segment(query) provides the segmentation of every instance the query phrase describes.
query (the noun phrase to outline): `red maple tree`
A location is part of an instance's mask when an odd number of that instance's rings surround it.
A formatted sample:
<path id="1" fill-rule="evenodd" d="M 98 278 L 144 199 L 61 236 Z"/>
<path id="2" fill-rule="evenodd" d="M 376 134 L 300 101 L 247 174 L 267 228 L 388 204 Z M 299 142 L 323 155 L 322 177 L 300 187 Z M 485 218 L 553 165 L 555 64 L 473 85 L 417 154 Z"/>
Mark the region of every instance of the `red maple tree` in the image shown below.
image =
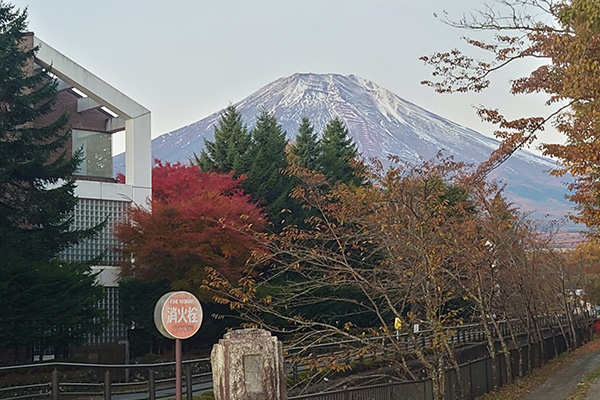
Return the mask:
<path id="1" fill-rule="evenodd" d="M 239 187 L 245 177 L 234 178 L 232 173 L 224 174 L 209 172 L 200 172 L 197 166 L 187 166 L 179 163 L 173 164 L 157 161 L 153 171 L 153 196 L 148 208 L 134 206 L 129 215 L 129 219 L 116 227 L 116 235 L 123 243 L 123 254 L 132 261 L 122 264 L 122 275 L 147 280 L 163 280 L 168 282 L 173 290 L 189 290 L 197 294 L 205 276 L 205 268 L 210 267 L 233 279 L 238 277 L 252 251 L 258 249 L 260 245 L 251 233 L 265 228 L 266 220 L 263 213 Z"/>

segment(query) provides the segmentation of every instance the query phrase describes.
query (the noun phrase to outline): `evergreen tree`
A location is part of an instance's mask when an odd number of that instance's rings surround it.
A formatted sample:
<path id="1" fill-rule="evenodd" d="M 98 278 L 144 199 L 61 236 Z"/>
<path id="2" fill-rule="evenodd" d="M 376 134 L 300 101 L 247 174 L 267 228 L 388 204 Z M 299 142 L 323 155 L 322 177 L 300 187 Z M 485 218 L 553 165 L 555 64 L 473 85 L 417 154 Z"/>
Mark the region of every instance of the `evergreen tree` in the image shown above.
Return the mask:
<path id="1" fill-rule="evenodd" d="M 255 128 L 250 133 L 242 122 L 241 117 L 234 106 L 230 105 L 226 108 L 215 129 L 215 136 L 214 141 L 205 141 L 205 149 L 196 160 L 202 171 L 234 172 L 236 176 L 245 174 L 248 178 L 243 184 L 244 191 L 252 195 L 253 200 L 267 209 L 269 219 L 277 232 L 285 225 L 303 218 L 300 216 L 301 208 L 298 202 L 288 197 L 294 186 L 292 178 L 285 175 L 282 170 L 288 166 L 286 151 L 287 144 L 286 135 L 274 116 L 266 111 L 262 111 L 258 116 Z"/>
<path id="2" fill-rule="evenodd" d="M 359 186 L 361 179 L 354 174 L 356 170 L 351 166 L 351 161 L 357 159 L 358 151 L 343 122 L 337 117 L 336 117 L 328 123 L 322 137 L 321 144 L 321 155 L 318 162 L 321 171 L 328 179 L 333 184 L 340 182 L 345 183 L 352 183 Z"/>
<path id="3" fill-rule="evenodd" d="M 49 114 L 56 99 L 56 83 L 44 69 L 33 70 L 32 64 L 36 49 L 29 49 L 24 46 L 26 27 L 26 11 L 20 11 L 0 0 L 0 255 L 0 274 L 2 281 L 0 288 L 0 343 L 4 345 L 31 345 L 44 339 L 58 345 L 57 340 L 77 341 L 82 339 L 86 333 L 98 331 L 101 312 L 94 307 L 88 307 L 101 299 L 102 289 L 95 284 L 88 266 L 61 263 L 57 258 L 61 251 L 94 233 L 95 229 L 83 231 L 72 229 L 76 199 L 74 194 L 75 182 L 73 176 L 80 161 L 80 156 L 68 157 L 66 148 L 70 136 L 64 133 L 68 116 L 63 115 L 47 125 L 39 126 L 35 122 Z M 62 293 L 69 293 L 70 300 L 65 299 Z"/>
<path id="4" fill-rule="evenodd" d="M 217 125 L 214 132 L 214 141 L 205 140 L 205 148 L 201 153 L 200 157 L 195 158 L 202 171 L 212 171 L 226 173 L 234 170 L 237 176 L 246 172 L 250 165 L 248 150 L 250 146 L 251 137 L 241 119 L 241 116 L 233 105 L 229 105 L 222 114 Z"/>
<path id="5" fill-rule="evenodd" d="M 263 205 L 267 208 L 270 220 L 277 230 L 287 223 L 291 202 L 289 195 L 293 187 L 293 180 L 282 172 L 287 166 L 286 150 L 287 144 L 286 134 L 278 123 L 274 115 L 263 110 L 258 117 L 256 127 L 251 131 L 252 143 L 250 150 L 253 161 L 247 174 L 248 178 L 244 187 Z"/>
<path id="6" fill-rule="evenodd" d="M 296 139 L 296 143 L 290 147 L 289 152 L 296 157 L 295 158 L 299 166 L 314 170 L 318 170 L 318 162 L 320 154 L 320 143 L 312 125 L 307 117 L 303 117 L 299 129 L 299 133 Z"/>
<path id="7" fill-rule="evenodd" d="M 156 303 L 162 295 L 170 291 L 168 283 L 161 281 L 149 281 L 132 278 L 124 279 L 119 282 L 119 314 L 122 322 L 126 325 L 131 327 L 128 332 L 128 338 L 130 341 L 131 354 L 135 357 L 150 353 L 159 353 L 158 344 L 164 337 L 159 333 L 155 327 L 154 318 L 154 308 Z"/>

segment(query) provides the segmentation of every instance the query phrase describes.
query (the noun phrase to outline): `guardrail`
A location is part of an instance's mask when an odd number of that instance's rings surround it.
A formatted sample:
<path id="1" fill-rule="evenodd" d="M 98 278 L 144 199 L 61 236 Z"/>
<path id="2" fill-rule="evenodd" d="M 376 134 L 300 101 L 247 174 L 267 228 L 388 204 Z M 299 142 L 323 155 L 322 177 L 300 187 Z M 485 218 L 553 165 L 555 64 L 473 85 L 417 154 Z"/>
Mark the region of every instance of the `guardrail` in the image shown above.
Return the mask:
<path id="1" fill-rule="evenodd" d="M 150 364 L 135 364 L 121 365 L 51 362 L 43 362 L 34 364 L 0 367 L 0 400 L 47 399 L 58 400 L 65 397 L 98 396 L 106 399 L 129 400 L 155 399 L 159 398 L 174 397 L 175 391 L 174 362 Z M 210 362 L 208 358 L 183 361 L 184 381 L 184 390 L 187 400 L 192 400 L 193 393 L 198 393 L 212 388 L 212 375 Z M 308 347 L 291 347 L 286 349 L 286 353 L 306 357 L 333 356 L 346 357 L 345 349 L 351 346 L 363 346 L 373 341 L 381 341 L 384 346 L 389 337 L 378 336 L 361 339 L 316 344 Z M 447 328 L 453 332 L 450 340 L 453 345 L 458 346 L 479 343 L 485 340 L 484 330 L 480 324 L 466 324 Z M 403 351 L 409 352 L 414 350 L 414 343 L 407 333 L 391 337 Z M 15 374 L 24 375 L 24 371 L 35 383 L 1 386 Z M 289 359 L 285 368 L 295 381 L 300 370 L 308 368 L 304 365 Z M 541 318 L 538 322 L 541 327 L 564 325 L 565 320 L 554 318 Z M 506 337 L 509 333 L 509 325 L 507 321 L 498 322 L 499 330 L 491 329 L 494 336 L 501 335 Z M 417 339 L 422 346 L 427 346 L 431 341 L 430 331 L 424 330 L 416 334 Z M 524 332 L 526 327 L 522 326 L 517 331 Z M 510 321 L 513 325 L 518 327 L 517 321 Z"/>
<path id="2" fill-rule="evenodd" d="M 409 400 L 434 400 L 431 379 L 423 379 L 412 381 L 405 381 L 391 380 L 386 383 L 373 384 L 355 387 L 345 387 L 321 392 L 288 396 L 288 400 L 344 400 L 348 399 Z M 463 363 L 458 367 L 461 379 L 457 379 L 457 372 L 452 369 L 445 371 L 446 387 L 445 398 L 450 399 L 463 397 L 469 400 L 474 400 L 494 389 L 494 379 L 491 373 L 494 361 L 489 355 Z M 555 355 L 563 353 L 568 347 L 565 338 L 561 332 L 546 330 L 547 334 L 542 341 L 546 351 L 541 351 L 538 345 L 526 342 L 521 344 L 521 355 L 517 349 L 510 350 L 510 357 L 512 365 L 518 365 L 519 357 L 523 357 L 522 372 L 526 374 L 532 371 L 528 368 L 534 369 L 539 367 Z M 504 357 L 495 357 L 496 367 L 499 372 L 497 384 L 501 386 L 509 382 L 505 368 L 506 362 Z M 589 332 L 586 326 L 580 326 L 577 330 L 577 336 L 584 338 Z M 512 379 L 519 375 L 518 368 L 512 368 Z M 462 381 L 462 387 L 458 385 Z"/>
<path id="3" fill-rule="evenodd" d="M 175 393 L 175 362 L 149 364 L 135 364 L 121 365 L 51 362 L 14 366 L 0 367 L 0 381 L 9 380 L 16 374 L 23 376 L 25 372 L 30 378 L 47 382 L 0 387 L 0 400 L 39 399 L 48 399 L 57 400 L 68 397 L 95 396 L 102 397 L 106 399 L 137 400 L 145 399 L 154 400 L 158 398 L 173 397 Z M 212 375 L 209 358 L 183 361 L 184 389 L 187 400 L 192 400 L 192 393 L 212 388 Z M 130 375 L 130 379 L 123 378 Z"/>
<path id="4" fill-rule="evenodd" d="M 333 355 L 338 353 L 340 349 L 354 345 L 358 346 L 365 345 L 378 341 L 385 343 L 393 340 L 398 347 L 403 351 L 410 352 L 414 350 L 415 346 L 413 339 L 408 333 L 403 333 L 391 336 L 374 336 L 356 339 L 351 339 L 333 342 L 312 344 L 309 346 L 300 346 L 290 347 L 285 349 L 287 354 L 301 355 L 307 357 L 311 354 L 314 356 L 325 355 Z M 472 343 L 480 343 L 486 340 L 485 332 L 481 324 L 464 324 L 445 328 L 444 329 L 449 332 L 453 332 L 449 338 L 450 344 L 457 346 L 466 345 Z M 517 319 L 497 321 L 498 329 L 496 329 L 492 323 L 489 323 L 489 330 L 494 338 L 501 336 L 508 337 L 512 326 L 513 334 L 518 335 L 527 332 L 527 328 L 523 322 Z M 566 326 L 567 322 L 566 317 L 548 317 L 540 316 L 537 322 L 541 329 L 554 327 Z M 420 330 L 412 335 L 421 346 L 425 347 L 431 344 L 432 330 Z M 586 321 L 588 316 L 582 316 Z"/>

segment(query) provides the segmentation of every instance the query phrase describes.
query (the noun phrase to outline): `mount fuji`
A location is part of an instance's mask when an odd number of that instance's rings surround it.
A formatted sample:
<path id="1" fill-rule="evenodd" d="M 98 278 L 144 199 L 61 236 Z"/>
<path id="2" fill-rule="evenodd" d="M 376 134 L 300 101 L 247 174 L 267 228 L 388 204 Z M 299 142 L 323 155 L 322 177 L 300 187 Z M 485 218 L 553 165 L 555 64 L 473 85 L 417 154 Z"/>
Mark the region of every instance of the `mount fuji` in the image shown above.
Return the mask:
<path id="1" fill-rule="evenodd" d="M 295 137 L 302 117 L 307 116 L 317 132 L 321 133 L 329 121 L 337 115 L 343 120 L 364 159 L 377 158 L 385 163 L 389 155 L 395 155 L 404 160 L 413 162 L 434 157 L 440 151 L 446 156 L 452 155 L 457 160 L 475 164 L 486 160 L 491 152 L 498 147 L 498 141 L 459 125 L 407 101 L 372 82 L 353 75 L 345 76 L 334 74 L 298 74 L 273 81 L 239 102 L 234 104 L 249 129 L 254 127 L 257 115 L 264 109 L 274 114 L 291 140 Z M 557 166 L 549 159 L 522 150 L 517 152 L 493 172 L 493 177 L 504 183 L 507 198 L 525 212 L 532 213 L 538 218 L 545 215 L 559 219 L 571 210 L 571 204 L 564 198 L 567 191 L 565 183 L 547 173 Z M 221 110 L 194 123 L 158 137 L 152 141 L 153 158 L 173 162 L 190 160 L 204 148 L 204 139 L 212 140 Z M 113 162 L 117 169 L 123 170 L 124 156 L 118 154 Z"/>

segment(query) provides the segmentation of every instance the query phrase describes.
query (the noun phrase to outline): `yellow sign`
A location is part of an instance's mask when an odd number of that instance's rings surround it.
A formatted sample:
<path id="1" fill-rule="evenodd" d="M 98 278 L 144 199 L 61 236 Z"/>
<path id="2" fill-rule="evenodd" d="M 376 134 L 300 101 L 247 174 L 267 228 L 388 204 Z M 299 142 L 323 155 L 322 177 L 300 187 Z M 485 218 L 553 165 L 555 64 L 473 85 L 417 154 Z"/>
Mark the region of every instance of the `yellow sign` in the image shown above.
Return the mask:
<path id="1" fill-rule="evenodd" d="M 394 327 L 396 330 L 400 330 L 402 326 L 402 322 L 400 318 L 399 317 L 395 317 Z"/>

